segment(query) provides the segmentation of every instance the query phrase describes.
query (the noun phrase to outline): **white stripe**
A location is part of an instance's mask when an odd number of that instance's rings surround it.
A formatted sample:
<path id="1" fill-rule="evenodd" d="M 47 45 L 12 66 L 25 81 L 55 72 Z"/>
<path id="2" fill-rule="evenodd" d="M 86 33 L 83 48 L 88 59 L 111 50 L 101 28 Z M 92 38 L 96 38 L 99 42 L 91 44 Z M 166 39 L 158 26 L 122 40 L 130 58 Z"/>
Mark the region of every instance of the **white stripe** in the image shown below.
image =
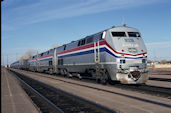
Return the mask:
<path id="1" fill-rule="evenodd" d="M 94 48 L 95 47 L 90 47 L 92 48 L 89 48 L 81 50 L 71 52 L 62 54 L 57 56 L 60 56 L 58 57 L 71 54 L 76 53 L 82 52 L 90 50 L 93 50 Z M 107 46 L 106 45 L 102 45 L 98 47 L 101 48 L 105 47 L 106 48 L 115 55 L 121 57 L 123 56 L 120 54 L 115 53 L 114 51 Z M 143 55 L 131 56 L 133 55 L 125 55 L 122 57 L 133 57 L 131 58 L 143 57 Z M 148 56 L 146 55 L 148 54 L 144 54 L 144 57 Z"/>
<path id="2" fill-rule="evenodd" d="M 65 65 L 69 66 L 78 65 L 94 65 L 96 63 L 79 63 L 73 64 L 75 63 L 71 64 L 62 64 Z"/>
<path id="3" fill-rule="evenodd" d="M 97 63 L 78 63 L 74 64 L 62 64 L 67 66 L 80 65 L 95 65 Z M 101 62 L 98 64 L 118 64 L 120 63 L 114 62 Z"/>
<path id="4" fill-rule="evenodd" d="M 100 62 L 100 64 L 119 64 L 119 62 Z"/>
<path id="5" fill-rule="evenodd" d="M 117 62 L 106 62 L 94 63 L 96 62 L 92 63 L 77 63 L 73 64 L 75 63 L 69 64 L 62 64 L 66 66 L 80 65 L 89 65 L 102 64 L 121 64 L 125 65 L 135 63 L 142 63 L 140 62 L 141 60 L 138 62 L 127 62 L 123 64 L 124 63 L 120 63 L 120 59 L 116 61 L 119 61 Z M 135 61 L 135 60 L 134 59 L 134 61 Z M 137 60 L 136 59 L 136 61 L 137 61 Z"/>
<path id="6" fill-rule="evenodd" d="M 9 87 L 9 83 L 8 79 L 10 78 L 6 77 L 9 75 L 6 73 L 6 70 L 4 70 L 4 75 L 7 82 L 7 85 L 9 92 L 10 97 L 9 97 L 11 100 L 13 110 L 11 110 L 15 113 L 16 113 L 16 108 L 12 95 L 13 97 L 11 90 L 10 85 Z"/>
<path id="7" fill-rule="evenodd" d="M 93 47 L 85 49 L 82 50 L 79 50 L 67 53 L 65 53 L 57 56 L 62 56 L 70 54 L 82 52 L 87 51 L 93 49 Z"/>
<path id="8" fill-rule="evenodd" d="M 106 48 L 115 55 L 118 56 L 120 56 L 121 57 L 123 56 L 120 54 L 115 53 L 112 49 L 111 49 L 107 46 L 105 45 Z M 139 57 L 143 57 L 144 56 L 142 55 L 133 56 L 131 55 L 125 55 L 122 57 L 129 57 L 135 58 Z M 146 55 L 144 57 L 146 57 L 147 54 L 143 54 Z M 127 53 L 126 52 L 126 54 L 127 54 Z"/>
<path id="9" fill-rule="evenodd" d="M 54 57 L 52 56 L 48 57 L 47 57 L 39 59 L 37 60 L 43 60 L 48 59 Z"/>
<path id="10" fill-rule="evenodd" d="M 82 52 L 90 50 L 94 50 L 94 47 L 90 47 L 92 48 L 89 48 L 81 50 L 71 52 L 62 54 L 57 56 L 60 56 L 58 57 L 70 54 Z M 105 47 L 105 45 L 101 45 L 101 46 L 98 47 L 101 48 Z M 96 47 L 96 49 L 97 49 L 97 48 Z"/>

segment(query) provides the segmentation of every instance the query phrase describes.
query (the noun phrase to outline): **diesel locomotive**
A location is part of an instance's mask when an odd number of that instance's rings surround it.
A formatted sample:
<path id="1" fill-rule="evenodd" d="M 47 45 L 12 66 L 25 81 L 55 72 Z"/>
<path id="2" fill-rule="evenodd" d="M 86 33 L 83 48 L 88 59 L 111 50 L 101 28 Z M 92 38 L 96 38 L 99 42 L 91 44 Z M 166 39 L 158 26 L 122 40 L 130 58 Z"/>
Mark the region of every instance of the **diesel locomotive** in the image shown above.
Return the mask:
<path id="1" fill-rule="evenodd" d="M 53 73 L 59 73 L 63 75 L 71 77 L 74 76 L 81 78 L 84 76 L 91 77 L 104 84 L 110 81 L 119 81 L 124 84 L 137 84 L 146 83 L 148 79 L 147 60 L 147 50 L 140 33 L 136 28 L 129 27 L 124 24 L 123 26 L 119 26 L 110 28 L 94 34 L 85 37 L 79 40 L 70 42 L 71 43 L 66 44 L 35 55 L 26 60 L 22 61 L 17 61 L 12 64 L 11 63 L 11 67 L 16 68 L 25 69 L 33 71 Z"/>

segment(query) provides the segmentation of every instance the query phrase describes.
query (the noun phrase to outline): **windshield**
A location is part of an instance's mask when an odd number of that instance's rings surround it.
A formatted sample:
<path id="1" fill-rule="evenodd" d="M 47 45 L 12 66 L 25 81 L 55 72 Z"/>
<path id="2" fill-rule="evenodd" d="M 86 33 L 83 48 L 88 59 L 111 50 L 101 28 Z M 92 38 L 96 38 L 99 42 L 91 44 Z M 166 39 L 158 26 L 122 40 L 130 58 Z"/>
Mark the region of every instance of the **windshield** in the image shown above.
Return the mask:
<path id="1" fill-rule="evenodd" d="M 112 32 L 112 36 L 115 37 L 126 37 L 126 36 L 125 32 Z"/>
<path id="2" fill-rule="evenodd" d="M 140 37 L 140 34 L 137 32 L 128 32 L 129 37 Z"/>

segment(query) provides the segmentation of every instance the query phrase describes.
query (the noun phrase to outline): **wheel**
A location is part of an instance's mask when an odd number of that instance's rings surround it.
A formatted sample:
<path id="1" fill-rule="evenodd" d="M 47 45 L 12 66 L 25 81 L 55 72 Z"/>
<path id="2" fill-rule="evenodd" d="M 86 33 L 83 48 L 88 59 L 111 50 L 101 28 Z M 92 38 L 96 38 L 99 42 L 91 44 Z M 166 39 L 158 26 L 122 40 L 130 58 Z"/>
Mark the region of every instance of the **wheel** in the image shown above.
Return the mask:
<path id="1" fill-rule="evenodd" d="M 53 74 L 53 70 L 51 69 L 49 69 L 49 74 Z"/>
<path id="2" fill-rule="evenodd" d="M 68 71 L 66 75 L 68 76 L 66 77 L 72 78 L 72 73 L 71 75 Z"/>
<path id="3" fill-rule="evenodd" d="M 107 80 L 108 79 L 104 78 L 100 80 L 101 84 L 106 85 L 107 84 Z"/>
<path id="4" fill-rule="evenodd" d="M 106 85 L 107 84 L 109 79 L 109 75 L 108 72 L 105 72 L 101 74 L 100 79 L 101 84 Z"/>
<path id="5" fill-rule="evenodd" d="M 97 83 L 101 83 L 101 81 L 98 77 L 96 80 Z"/>
<path id="6" fill-rule="evenodd" d="M 63 69 L 60 69 L 60 74 L 63 75 L 64 75 Z"/>
<path id="7" fill-rule="evenodd" d="M 82 79 L 82 77 L 78 72 L 77 76 L 81 81 Z"/>

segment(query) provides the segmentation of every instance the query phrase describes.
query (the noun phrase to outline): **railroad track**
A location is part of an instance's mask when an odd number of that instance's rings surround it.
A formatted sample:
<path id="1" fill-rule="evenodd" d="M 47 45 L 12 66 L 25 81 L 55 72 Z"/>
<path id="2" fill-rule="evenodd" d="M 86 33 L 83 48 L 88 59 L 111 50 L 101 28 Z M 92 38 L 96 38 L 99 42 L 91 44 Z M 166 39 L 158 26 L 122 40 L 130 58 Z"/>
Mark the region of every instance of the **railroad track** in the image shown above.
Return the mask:
<path id="1" fill-rule="evenodd" d="M 128 90 L 126 89 L 133 91 L 137 91 L 143 93 L 147 93 L 148 94 L 157 96 L 166 98 L 171 99 L 171 88 L 161 87 L 157 86 L 145 85 L 129 85 L 119 84 L 115 84 L 115 88 L 116 87 L 123 89 L 124 89 Z"/>
<path id="2" fill-rule="evenodd" d="M 167 78 L 159 78 L 153 77 L 149 77 L 149 80 L 162 81 L 167 82 L 171 82 L 171 79 Z"/>
<path id="3" fill-rule="evenodd" d="M 116 87 L 121 89 L 134 91 L 142 93 L 144 93 L 152 95 L 166 98 L 171 99 L 171 88 L 161 87 L 157 86 L 145 85 L 140 84 L 138 85 L 127 85 L 114 82 L 110 83 L 112 84 L 107 84 L 107 86 L 112 87 Z M 82 85 L 84 84 L 70 82 L 66 80 L 63 80 L 59 78 L 50 76 L 41 76 L 43 77 L 44 77 L 57 80 L 71 84 L 73 84 L 81 86 L 90 88 L 99 90 L 107 92 L 111 92 L 110 91 L 94 87 L 87 85 Z M 89 82 L 97 84 L 94 80 L 84 79 L 82 79 L 82 81 L 87 82 Z M 38 75 L 42 73 L 34 73 L 34 75 L 40 76 L 41 75 Z M 27 72 L 33 73 L 34 72 L 26 71 Z M 76 80 L 80 81 L 80 80 L 76 78 L 77 79 L 73 79 Z M 58 76 L 57 74 L 56 76 Z M 59 77 L 61 77 L 60 75 Z"/>
<path id="4" fill-rule="evenodd" d="M 57 88 L 42 82 L 41 82 L 29 77 L 11 70 L 11 71 L 20 81 L 24 89 L 33 100 L 43 113 L 93 113 L 115 113 L 120 111 L 115 111 L 100 105 L 84 99 L 75 95 L 69 93 Z"/>

